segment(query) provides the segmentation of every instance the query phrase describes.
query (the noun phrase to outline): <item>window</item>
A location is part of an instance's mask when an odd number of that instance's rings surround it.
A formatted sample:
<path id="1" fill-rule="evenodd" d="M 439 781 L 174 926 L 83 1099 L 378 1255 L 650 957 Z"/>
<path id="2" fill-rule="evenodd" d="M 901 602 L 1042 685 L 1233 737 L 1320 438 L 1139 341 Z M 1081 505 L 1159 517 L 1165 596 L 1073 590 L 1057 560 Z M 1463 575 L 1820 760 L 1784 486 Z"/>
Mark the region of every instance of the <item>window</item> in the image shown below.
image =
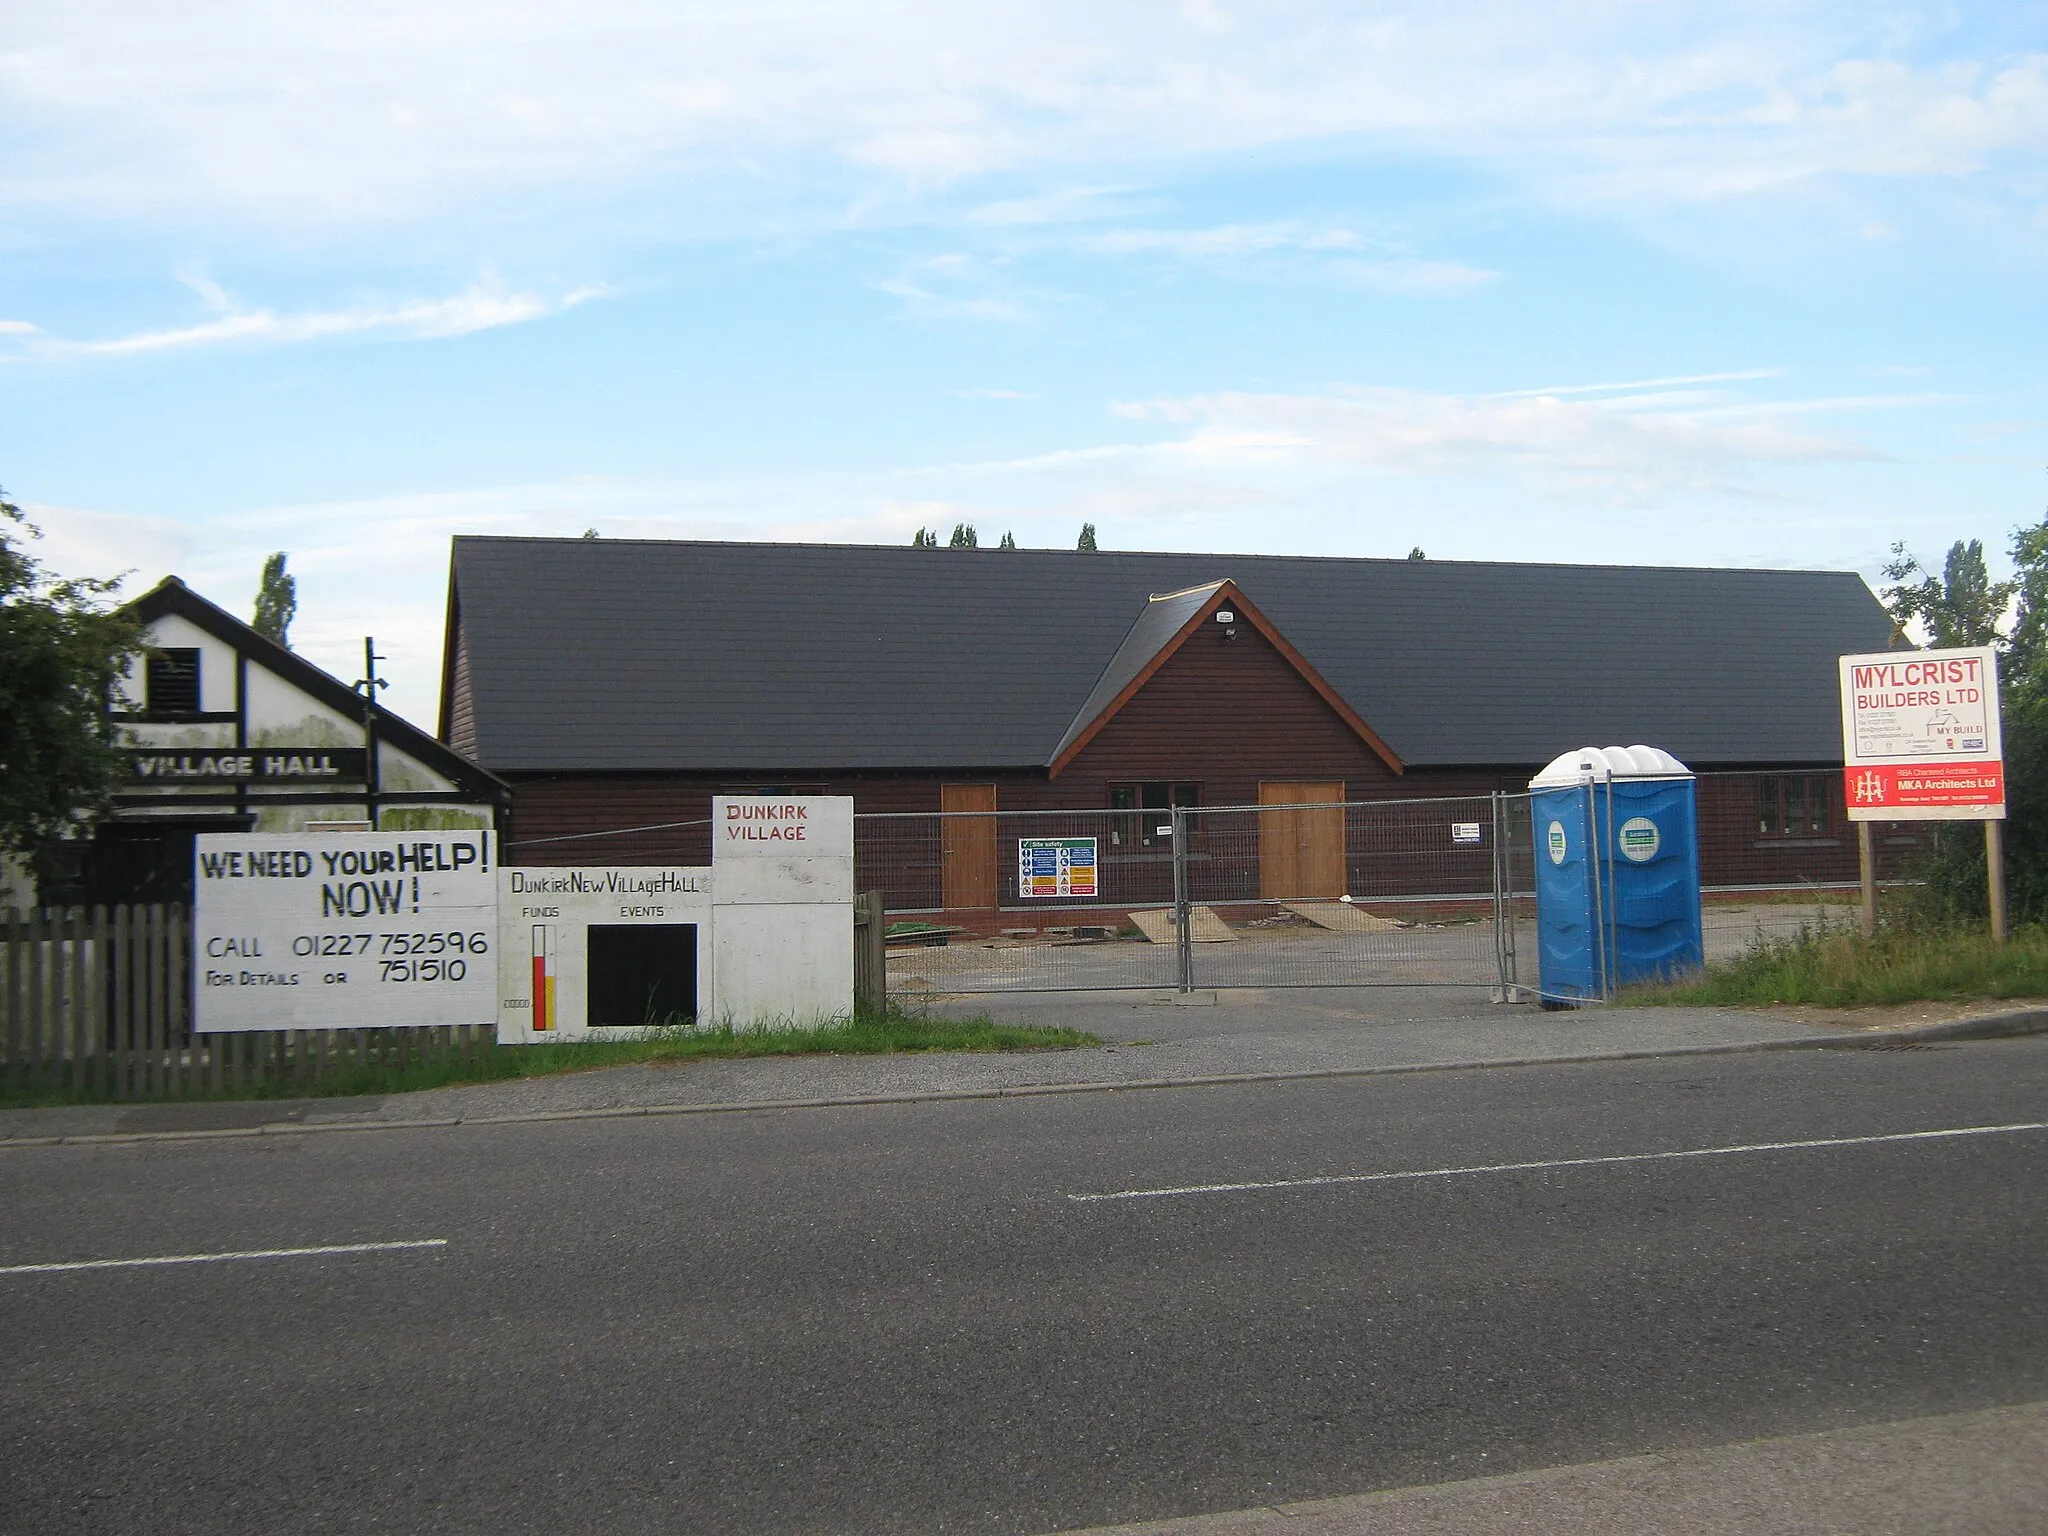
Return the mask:
<path id="1" fill-rule="evenodd" d="M 167 648 L 150 651 L 145 666 L 146 711 L 151 715 L 164 716 L 195 715 L 201 711 L 200 680 L 200 651 L 196 648 Z"/>
<path id="2" fill-rule="evenodd" d="M 1161 835 L 1159 828 L 1170 825 L 1170 815 L 1162 815 L 1175 807 L 1195 807 L 1201 804 L 1200 785 L 1191 782 L 1144 781 L 1129 783 L 1114 783 L 1109 786 L 1110 810 L 1131 813 L 1117 817 L 1113 825 L 1112 844 L 1124 851 L 1171 846 L 1171 834 Z"/>
<path id="3" fill-rule="evenodd" d="M 1778 775 L 1763 777 L 1758 782 L 1757 830 L 1760 838 L 1800 838 L 1832 836 L 1835 830 L 1834 800 L 1837 781 L 1836 775 Z"/>

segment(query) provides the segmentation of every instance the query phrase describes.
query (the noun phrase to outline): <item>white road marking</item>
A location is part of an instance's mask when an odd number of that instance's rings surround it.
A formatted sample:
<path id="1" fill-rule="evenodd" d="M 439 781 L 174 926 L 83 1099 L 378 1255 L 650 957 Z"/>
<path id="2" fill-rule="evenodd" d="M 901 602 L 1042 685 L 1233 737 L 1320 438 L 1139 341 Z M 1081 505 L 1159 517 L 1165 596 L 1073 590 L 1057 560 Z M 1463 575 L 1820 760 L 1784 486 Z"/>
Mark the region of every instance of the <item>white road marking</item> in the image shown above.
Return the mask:
<path id="1" fill-rule="evenodd" d="M 1655 1152 L 1389 1172 L 1327 1175 L 1281 1180 L 1241 1182 L 1070 1194 L 1066 1198 L 1077 1203 L 1155 1199 L 1188 1196 L 1269 1191 L 1614 1165 L 1788 1151 L 1904 1143 L 2048 1131 L 2048 1122 L 2026 1122 L 1913 1132 L 1734 1145 Z"/>
<path id="2" fill-rule="evenodd" d="M 145 1257 L 0 1266 L 0 1276 L 188 1265 L 237 1261 L 388 1252 L 446 1248 L 450 1240 L 430 1239 Z"/>

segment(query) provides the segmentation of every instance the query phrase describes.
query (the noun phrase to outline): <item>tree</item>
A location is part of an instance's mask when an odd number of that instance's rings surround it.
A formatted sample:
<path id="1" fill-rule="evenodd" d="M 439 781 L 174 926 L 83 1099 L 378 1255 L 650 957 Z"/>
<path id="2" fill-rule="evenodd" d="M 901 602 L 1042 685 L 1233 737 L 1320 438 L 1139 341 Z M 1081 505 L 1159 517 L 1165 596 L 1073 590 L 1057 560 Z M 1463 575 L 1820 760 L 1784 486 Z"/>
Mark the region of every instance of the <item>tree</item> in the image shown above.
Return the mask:
<path id="1" fill-rule="evenodd" d="M 1093 523 L 1089 522 L 1082 525 L 1076 547 L 1079 552 L 1098 552 L 1096 528 Z"/>
<path id="2" fill-rule="evenodd" d="M 26 551 L 21 542 L 41 535 L 0 492 L 0 852 L 33 854 L 76 832 L 101 814 L 121 777 L 120 737 L 107 709 L 116 682 L 141 646 L 136 624 L 106 606 L 120 578 L 56 578 Z"/>
<path id="3" fill-rule="evenodd" d="M 1424 549 L 1419 545 L 1411 548 L 1407 558 L 1411 561 L 1423 561 L 1427 559 Z"/>
<path id="4" fill-rule="evenodd" d="M 289 647 L 288 632 L 296 613 L 296 581 L 286 570 L 287 553 L 280 551 L 268 556 L 263 567 L 251 626 L 260 634 L 281 646 Z"/>
<path id="5" fill-rule="evenodd" d="M 1932 646 L 1987 645 L 1998 646 L 2007 810 L 2005 833 L 2008 910 L 2015 922 L 2048 920 L 2048 518 L 2014 531 L 2009 549 L 2015 575 L 2002 583 L 1990 581 L 1980 540 L 1952 544 L 1939 576 L 1925 570 L 1901 542 L 1882 571 L 1891 583 L 1881 594 L 1901 634 L 1916 628 Z M 1921 900 L 1938 918 L 1982 920 L 1988 906 L 1983 834 L 1973 822 L 1928 823 L 1929 846 L 1914 874 L 1924 882 Z M 2012 622 L 2000 631 L 2009 609 Z"/>
<path id="6" fill-rule="evenodd" d="M 998 547 L 1002 550 L 1014 550 L 1018 548 L 1012 532 L 1005 531 Z"/>
<path id="7" fill-rule="evenodd" d="M 1892 584 L 1883 590 L 1883 599 L 1902 635 L 1917 622 L 1935 647 L 1991 645 L 2000 640 L 1999 626 L 2019 585 L 2014 581 L 1991 582 L 1980 540 L 1957 541 L 1949 550 L 1941 576 L 1928 572 L 1902 542 L 1892 545 L 1892 558 L 1881 571 Z"/>
<path id="8" fill-rule="evenodd" d="M 976 530 L 972 524 L 957 523 L 949 541 L 949 548 L 978 548 L 978 538 Z"/>
<path id="9" fill-rule="evenodd" d="M 934 549 L 938 547 L 937 533 L 920 526 L 913 537 L 912 548 L 929 548 Z"/>

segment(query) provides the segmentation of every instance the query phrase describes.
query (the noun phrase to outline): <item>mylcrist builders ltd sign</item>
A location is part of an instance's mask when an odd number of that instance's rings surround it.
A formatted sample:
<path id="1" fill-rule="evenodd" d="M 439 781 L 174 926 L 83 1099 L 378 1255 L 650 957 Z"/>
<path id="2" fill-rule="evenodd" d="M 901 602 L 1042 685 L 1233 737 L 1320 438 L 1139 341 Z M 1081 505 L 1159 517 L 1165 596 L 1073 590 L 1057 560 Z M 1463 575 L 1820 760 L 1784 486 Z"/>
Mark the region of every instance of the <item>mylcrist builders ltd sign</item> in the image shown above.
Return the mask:
<path id="1" fill-rule="evenodd" d="M 2006 816 L 1996 655 L 1989 646 L 1845 656 L 1839 660 L 1845 763 L 1845 804 L 1851 821 L 1994 820 Z"/>

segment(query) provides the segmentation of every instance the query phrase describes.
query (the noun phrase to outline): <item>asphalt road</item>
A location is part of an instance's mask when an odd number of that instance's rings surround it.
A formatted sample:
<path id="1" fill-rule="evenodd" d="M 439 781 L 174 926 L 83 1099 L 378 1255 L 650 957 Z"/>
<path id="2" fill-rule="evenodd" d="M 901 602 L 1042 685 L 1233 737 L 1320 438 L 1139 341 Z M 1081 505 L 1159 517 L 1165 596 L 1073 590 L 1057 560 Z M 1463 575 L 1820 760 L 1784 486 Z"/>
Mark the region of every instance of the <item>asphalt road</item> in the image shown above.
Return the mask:
<path id="1" fill-rule="evenodd" d="M 1911 1050 L 1799 1052 L 1018 1100 L 0 1151 L 0 1266 L 440 1239 L 446 1246 L 0 1276 L 0 1531 L 1043 1531 L 1271 1503 L 2048 1399 L 2048 1133 L 2029 1131 L 1478 1172 L 1456 1170 L 2048 1121 L 2048 1038 Z M 1276 1181 L 1285 1186 L 1156 1196 L 1146 1190 Z M 1381 1172 L 1431 1176 L 1308 1185 L 1286 1181 Z"/>

